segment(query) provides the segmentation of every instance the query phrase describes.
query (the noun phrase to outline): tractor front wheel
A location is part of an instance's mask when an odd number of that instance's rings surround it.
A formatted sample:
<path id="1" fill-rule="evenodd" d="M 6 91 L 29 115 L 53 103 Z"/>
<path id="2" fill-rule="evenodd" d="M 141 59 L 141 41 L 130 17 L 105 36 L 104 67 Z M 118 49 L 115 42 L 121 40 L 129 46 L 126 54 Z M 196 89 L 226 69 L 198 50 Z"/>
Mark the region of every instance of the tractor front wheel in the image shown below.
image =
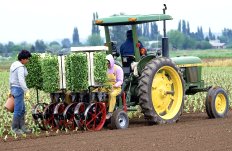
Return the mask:
<path id="1" fill-rule="evenodd" d="M 111 119 L 111 125 L 113 129 L 124 129 L 128 128 L 129 124 L 129 119 L 127 113 L 123 110 L 119 109 L 115 111 L 114 111 L 112 116 Z"/>
<path id="2" fill-rule="evenodd" d="M 207 94 L 205 103 L 207 115 L 210 117 L 208 118 L 222 118 L 226 116 L 228 112 L 229 108 L 229 100 L 227 94 L 223 88 L 219 87 L 212 87 L 208 92 Z"/>
<path id="3" fill-rule="evenodd" d="M 176 65 L 171 59 L 163 57 L 164 58 L 159 58 L 153 59 L 149 62 L 147 64 L 143 70 L 139 82 L 138 89 L 139 103 L 142 109 L 142 113 L 144 113 L 144 117 L 151 123 L 159 124 L 166 123 L 171 123 L 176 122 L 179 118 L 182 112 L 183 105 L 184 99 L 184 81 L 179 69 Z"/>

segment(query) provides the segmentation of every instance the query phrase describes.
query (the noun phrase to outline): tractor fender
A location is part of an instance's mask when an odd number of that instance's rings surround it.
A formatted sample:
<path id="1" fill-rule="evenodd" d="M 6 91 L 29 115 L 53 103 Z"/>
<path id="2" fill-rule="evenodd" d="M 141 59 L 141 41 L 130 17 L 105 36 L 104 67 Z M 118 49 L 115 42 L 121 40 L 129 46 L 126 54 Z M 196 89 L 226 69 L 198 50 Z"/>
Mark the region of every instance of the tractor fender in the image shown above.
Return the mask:
<path id="1" fill-rule="evenodd" d="M 155 54 L 151 54 L 146 56 L 145 56 L 142 58 L 141 59 L 138 63 L 137 68 L 139 74 L 141 75 L 142 71 L 148 62 L 151 62 L 149 61 L 157 57 Z"/>

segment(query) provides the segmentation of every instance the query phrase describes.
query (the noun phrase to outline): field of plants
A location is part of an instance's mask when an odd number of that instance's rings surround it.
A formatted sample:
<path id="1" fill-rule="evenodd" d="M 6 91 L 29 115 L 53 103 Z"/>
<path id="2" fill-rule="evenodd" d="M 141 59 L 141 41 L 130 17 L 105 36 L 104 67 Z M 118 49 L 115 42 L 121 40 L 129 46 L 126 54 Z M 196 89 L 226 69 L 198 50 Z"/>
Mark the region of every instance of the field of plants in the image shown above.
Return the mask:
<path id="1" fill-rule="evenodd" d="M 204 61 L 204 65 L 202 75 L 205 82 L 206 86 L 215 86 L 215 85 L 223 87 L 227 92 L 229 97 L 230 103 L 230 108 L 232 108 L 232 101 L 231 103 L 232 95 L 232 59 L 219 59 L 215 60 L 207 59 Z M 10 129 L 11 125 L 12 117 L 12 113 L 7 112 L 3 107 L 6 99 L 9 92 L 9 81 L 8 83 L 9 76 L 9 72 L 6 70 L 9 69 L 9 62 L 8 67 L 4 66 L 4 68 L 0 69 L 0 116 L 1 114 L 0 123 L 0 138 L 7 139 L 7 137 L 12 137 L 16 138 L 19 136 L 14 135 Z M 187 96 L 187 100 L 185 101 L 184 110 L 186 112 L 205 112 L 205 107 L 204 103 L 206 95 L 206 93 L 199 93 L 193 96 Z M 36 95 L 36 91 L 32 89 L 30 90 L 31 96 L 31 100 L 26 102 L 27 115 L 26 116 L 26 122 L 29 127 L 33 129 L 33 134 L 37 137 L 40 133 L 40 129 L 34 124 L 31 113 L 33 105 L 37 104 Z M 41 91 L 39 93 L 39 99 L 41 102 L 45 102 L 49 103 L 50 101 L 49 94 Z M 129 113 L 130 118 L 139 115 L 136 111 Z M 23 136 L 26 137 L 26 135 Z"/>
<path id="2" fill-rule="evenodd" d="M 1 91 L 0 96 L 0 116 L 1 114 L 0 121 L 0 137 L 7 137 L 7 135 L 14 136 L 12 137 L 17 138 L 17 136 L 12 134 L 11 127 L 13 113 L 7 112 L 4 108 L 4 104 L 7 98 L 7 96 L 9 92 L 9 72 L 7 71 L 3 71 L 1 72 L 0 73 L 0 87 Z M 37 104 L 36 103 L 36 91 L 32 89 L 30 90 L 31 96 L 31 100 L 25 102 L 27 111 L 26 118 L 26 122 L 29 126 L 29 127 L 33 129 L 33 133 L 36 135 L 38 135 L 40 131 L 40 129 L 35 125 L 33 120 L 32 119 L 32 115 L 31 113 L 33 105 Z M 40 100 L 43 100 L 43 102 L 50 102 L 49 95 L 43 92 L 39 92 Z"/>
<path id="3" fill-rule="evenodd" d="M 186 55 L 187 56 L 195 56 L 199 57 L 203 59 L 204 58 L 224 58 L 222 59 L 228 58 L 232 58 L 232 50 L 228 49 L 216 49 L 214 50 L 210 49 L 208 50 L 184 50 L 174 51 L 170 51 L 170 55 L 171 57 L 180 56 Z"/>

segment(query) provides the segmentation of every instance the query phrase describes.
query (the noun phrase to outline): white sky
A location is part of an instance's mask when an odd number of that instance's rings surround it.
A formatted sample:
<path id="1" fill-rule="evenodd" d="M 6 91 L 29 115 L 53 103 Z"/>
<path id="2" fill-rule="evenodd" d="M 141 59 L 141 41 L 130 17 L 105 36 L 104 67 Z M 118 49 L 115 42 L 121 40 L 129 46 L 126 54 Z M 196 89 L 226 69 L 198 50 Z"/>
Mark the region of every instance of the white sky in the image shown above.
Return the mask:
<path id="1" fill-rule="evenodd" d="M 232 2 L 229 0 L 165 0 L 140 0 L 142 1 L 134 0 L 0 0 L 0 43 L 6 43 L 10 41 L 17 43 L 24 41 L 34 43 L 37 39 L 41 39 L 45 41 L 49 41 L 66 38 L 72 39 L 72 35 L 74 27 L 78 28 L 80 39 L 85 39 L 91 32 L 91 24 L 93 16 L 93 12 L 98 12 L 99 17 L 107 17 L 121 12 L 129 15 L 136 14 L 155 14 L 162 13 L 163 5 L 165 2 L 168 8 L 167 13 L 175 19 L 171 21 L 167 21 L 167 30 L 173 29 L 177 29 L 179 20 L 183 19 L 189 22 L 191 31 L 196 31 L 198 26 L 202 26 L 204 32 L 208 32 L 210 26 L 212 32 L 221 32 L 224 27 L 232 29 Z M 162 32 L 161 26 L 159 29 Z"/>

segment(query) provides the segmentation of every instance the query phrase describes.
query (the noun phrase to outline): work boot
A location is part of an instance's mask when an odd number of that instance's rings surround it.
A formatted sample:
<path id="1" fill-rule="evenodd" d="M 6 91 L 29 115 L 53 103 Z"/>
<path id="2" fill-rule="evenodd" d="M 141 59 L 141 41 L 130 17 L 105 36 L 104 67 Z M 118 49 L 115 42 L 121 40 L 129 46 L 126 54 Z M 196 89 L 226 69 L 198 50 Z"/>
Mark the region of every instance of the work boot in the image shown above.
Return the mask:
<path id="1" fill-rule="evenodd" d="M 111 118 L 112 114 L 112 112 L 109 112 L 106 116 L 106 118 L 107 120 Z"/>
<path id="2" fill-rule="evenodd" d="M 27 134 L 32 132 L 31 131 L 31 130 L 26 128 L 25 123 L 25 117 L 23 116 L 20 120 L 20 127 L 19 127 L 23 132 Z"/>
<path id="3" fill-rule="evenodd" d="M 23 133 L 23 131 L 19 129 L 20 124 L 19 126 L 20 123 L 20 119 L 16 117 L 13 117 L 12 126 L 12 130 L 15 134 L 20 135 L 24 134 Z"/>

